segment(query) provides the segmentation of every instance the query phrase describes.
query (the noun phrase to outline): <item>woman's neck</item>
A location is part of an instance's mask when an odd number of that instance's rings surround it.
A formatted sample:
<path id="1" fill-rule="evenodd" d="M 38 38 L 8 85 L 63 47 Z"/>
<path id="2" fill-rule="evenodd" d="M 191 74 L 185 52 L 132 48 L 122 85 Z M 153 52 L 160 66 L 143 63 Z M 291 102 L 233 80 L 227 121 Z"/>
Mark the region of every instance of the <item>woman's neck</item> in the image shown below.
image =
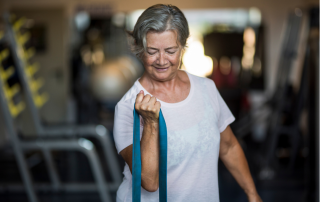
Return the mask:
<path id="1" fill-rule="evenodd" d="M 155 92 L 166 90 L 164 91 L 170 91 L 174 90 L 175 86 L 181 81 L 181 78 L 179 76 L 178 70 L 177 73 L 166 80 L 163 81 L 154 79 L 149 76 L 146 71 L 139 80 L 139 81 L 144 88 L 149 92 L 153 94 Z"/>
<path id="2" fill-rule="evenodd" d="M 176 74 L 167 80 L 163 81 L 158 81 L 152 78 L 148 75 L 147 76 L 146 71 L 141 78 L 139 80 L 140 84 L 151 94 L 163 101 L 171 103 L 180 101 L 186 98 L 189 93 L 190 87 L 190 82 L 187 73 L 183 71 L 178 70 Z"/>

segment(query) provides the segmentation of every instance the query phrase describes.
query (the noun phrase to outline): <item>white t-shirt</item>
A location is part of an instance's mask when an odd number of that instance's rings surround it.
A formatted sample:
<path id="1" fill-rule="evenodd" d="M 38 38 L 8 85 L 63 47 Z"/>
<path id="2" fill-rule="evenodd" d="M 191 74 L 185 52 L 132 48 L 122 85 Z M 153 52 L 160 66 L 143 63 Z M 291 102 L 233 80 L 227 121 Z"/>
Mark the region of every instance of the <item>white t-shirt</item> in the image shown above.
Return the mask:
<path id="1" fill-rule="evenodd" d="M 188 73 L 191 86 L 188 97 L 183 101 L 176 103 L 167 103 L 160 100 L 161 108 L 167 127 L 167 142 L 168 146 L 167 157 L 167 202 L 219 202 L 218 177 L 218 164 L 220 140 L 220 133 L 224 131 L 227 126 L 235 120 L 234 117 L 220 95 L 213 81 L 209 79 L 195 76 Z M 145 94 L 149 94 L 137 80 L 131 88 L 116 105 L 114 123 L 114 139 L 118 153 L 133 143 L 133 109 L 136 97 L 140 90 L 144 90 Z M 117 202 L 132 202 L 132 175 L 127 164 L 124 166 L 124 179 L 117 192 Z M 159 190 L 150 193 L 141 187 L 141 202 L 159 202 Z M 143 124 L 140 121 L 141 131 L 142 136 Z"/>

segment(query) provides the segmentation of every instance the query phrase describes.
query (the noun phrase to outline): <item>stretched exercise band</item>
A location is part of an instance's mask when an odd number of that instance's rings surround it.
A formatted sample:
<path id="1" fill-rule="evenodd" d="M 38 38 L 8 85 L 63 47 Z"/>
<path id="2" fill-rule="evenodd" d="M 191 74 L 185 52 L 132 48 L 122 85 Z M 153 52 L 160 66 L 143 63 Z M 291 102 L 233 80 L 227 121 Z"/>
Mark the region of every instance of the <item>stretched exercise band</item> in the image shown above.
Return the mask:
<path id="1" fill-rule="evenodd" d="M 141 202 L 141 163 L 140 140 L 140 121 L 139 116 L 134 107 L 133 114 L 134 118 L 133 135 L 133 142 L 132 165 L 132 202 Z M 159 173 L 159 202 L 167 202 L 167 131 L 166 124 L 161 110 L 160 108 L 159 117 L 159 140 L 160 150 Z"/>

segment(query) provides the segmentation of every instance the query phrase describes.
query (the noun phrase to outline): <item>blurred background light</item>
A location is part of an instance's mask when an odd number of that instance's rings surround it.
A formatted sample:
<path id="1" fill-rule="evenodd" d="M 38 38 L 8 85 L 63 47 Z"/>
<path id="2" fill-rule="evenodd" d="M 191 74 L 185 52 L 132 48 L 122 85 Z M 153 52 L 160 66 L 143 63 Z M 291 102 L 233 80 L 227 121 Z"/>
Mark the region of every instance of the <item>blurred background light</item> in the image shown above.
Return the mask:
<path id="1" fill-rule="evenodd" d="M 255 7 L 251 7 L 249 10 L 249 21 L 252 26 L 257 26 L 261 24 L 261 13 L 259 9 Z"/>
<path id="2" fill-rule="evenodd" d="M 188 39 L 187 43 L 187 47 L 188 46 L 183 56 L 183 64 L 186 70 L 187 71 L 195 75 L 204 77 L 209 76 L 212 74 L 213 68 L 213 61 L 210 56 L 205 56 L 204 53 L 204 48 L 202 43 L 199 39 L 194 36 L 192 36 Z"/>
<path id="3" fill-rule="evenodd" d="M 83 31 L 87 28 L 89 27 L 90 23 L 90 17 L 88 13 L 84 11 L 80 11 L 82 12 L 77 13 L 74 18 L 75 22 L 75 24 L 77 28 L 79 31 Z"/>
<path id="4" fill-rule="evenodd" d="M 80 146 L 81 146 L 88 150 L 92 150 L 94 147 L 93 143 L 90 141 L 84 138 L 79 138 L 78 142 Z"/>
<path id="5" fill-rule="evenodd" d="M 224 56 L 220 58 L 220 70 L 222 74 L 227 75 L 230 73 L 231 69 L 231 59 L 230 61 L 229 57 Z"/>
<path id="6" fill-rule="evenodd" d="M 112 16 L 112 22 L 115 26 L 120 27 L 124 27 L 126 20 L 126 14 L 122 12 L 120 12 L 116 13 L 116 14 Z"/>
<path id="7" fill-rule="evenodd" d="M 132 31 L 134 27 L 135 24 L 142 13 L 143 13 L 144 9 L 139 9 L 141 10 L 136 10 L 128 13 L 126 19 L 126 28 L 128 31 Z"/>
<path id="8" fill-rule="evenodd" d="M 245 69 L 249 69 L 252 67 L 254 59 L 255 51 L 255 46 L 256 40 L 255 31 L 250 27 L 249 27 L 244 30 L 243 39 L 244 43 L 243 52 L 243 57 L 241 63 L 243 68 Z"/>

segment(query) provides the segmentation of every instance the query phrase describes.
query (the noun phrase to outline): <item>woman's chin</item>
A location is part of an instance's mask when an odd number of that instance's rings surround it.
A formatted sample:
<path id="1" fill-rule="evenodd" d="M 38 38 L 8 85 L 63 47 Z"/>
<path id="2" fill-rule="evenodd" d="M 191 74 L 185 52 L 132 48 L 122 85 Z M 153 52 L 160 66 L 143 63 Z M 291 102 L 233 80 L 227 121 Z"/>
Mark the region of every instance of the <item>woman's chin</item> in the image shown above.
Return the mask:
<path id="1" fill-rule="evenodd" d="M 164 71 L 155 71 L 153 75 L 154 78 L 158 80 L 163 80 L 161 81 L 167 80 L 171 78 L 173 74 L 173 72 L 168 69 Z"/>

